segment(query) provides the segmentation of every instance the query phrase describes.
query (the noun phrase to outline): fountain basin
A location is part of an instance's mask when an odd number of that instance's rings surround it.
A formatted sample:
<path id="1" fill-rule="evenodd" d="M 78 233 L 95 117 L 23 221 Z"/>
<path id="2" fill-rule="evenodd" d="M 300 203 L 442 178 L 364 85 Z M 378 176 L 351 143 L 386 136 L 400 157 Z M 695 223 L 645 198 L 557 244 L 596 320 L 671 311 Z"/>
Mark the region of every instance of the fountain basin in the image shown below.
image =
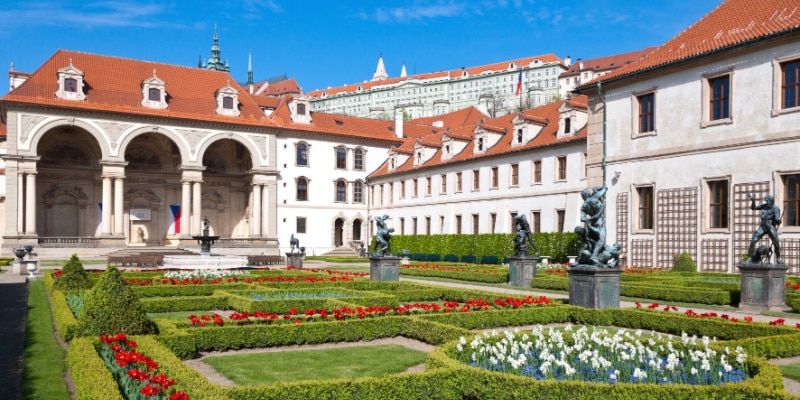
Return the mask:
<path id="1" fill-rule="evenodd" d="M 223 269 L 244 268 L 248 266 L 248 260 L 247 256 L 220 255 L 210 255 L 202 254 L 200 255 L 165 255 L 163 258 L 163 264 L 160 268 L 169 269 Z"/>

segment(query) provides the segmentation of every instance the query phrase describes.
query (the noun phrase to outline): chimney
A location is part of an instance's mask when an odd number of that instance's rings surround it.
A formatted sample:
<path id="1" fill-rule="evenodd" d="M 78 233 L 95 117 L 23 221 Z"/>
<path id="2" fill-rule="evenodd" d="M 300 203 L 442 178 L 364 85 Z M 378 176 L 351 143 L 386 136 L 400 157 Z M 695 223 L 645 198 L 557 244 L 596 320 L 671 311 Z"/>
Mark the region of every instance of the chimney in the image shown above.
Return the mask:
<path id="1" fill-rule="evenodd" d="M 584 65 L 582 59 L 579 58 L 577 61 L 579 65 L 579 70 L 583 70 L 584 69 Z"/>
<path id="2" fill-rule="evenodd" d="M 395 133 L 396 137 L 400 138 L 404 138 L 403 127 L 403 113 L 402 109 L 396 109 L 395 112 Z"/>
<path id="3" fill-rule="evenodd" d="M 564 60 L 564 63 L 566 67 L 569 67 L 571 64 L 571 57 L 568 55 L 567 55 Z"/>

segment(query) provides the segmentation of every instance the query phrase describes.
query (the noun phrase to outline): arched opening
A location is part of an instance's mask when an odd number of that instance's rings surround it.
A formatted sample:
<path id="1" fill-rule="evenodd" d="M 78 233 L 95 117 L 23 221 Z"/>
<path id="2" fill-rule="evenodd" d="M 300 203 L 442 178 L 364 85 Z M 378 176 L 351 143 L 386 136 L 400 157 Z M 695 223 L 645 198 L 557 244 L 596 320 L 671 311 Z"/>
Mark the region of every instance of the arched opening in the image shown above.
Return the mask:
<path id="1" fill-rule="evenodd" d="M 127 164 L 125 168 L 126 178 L 124 182 L 125 200 L 124 210 L 127 214 L 124 224 L 128 244 L 139 246 L 150 245 L 159 246 L 165 243 L 171 221 L 170 204 L 180 204 L 181 178 L 181 159 L 178 147 L 170 138 L 156 132 L 148 132 L 134 138 L 126 147 L 124 157 Z"/>
<path id="2" fill-rule="evenodd" d="M 335 220 L 334 231 L 334 247 L 340 247 L 344 244 L 343 240 L 344 234 L 343 230 L 344 226 L 344 221 L 342 218 L 338 218 Z"/>
<path id="3" fill-rule="evenodd" d="M 99 163 L 102 153 L 99 145 L 93 136 L 86 131 L 76 126 L 61 126 L 53 129 L 44 134 L 37 146 L 37 153 L 41 157 L 37 163 L 36 230 L 40 237 L 94 237 L 99 221 L 98 203 L 102 202 L 101 177 L 102 168 Z"/>
<path id="4" fill-rule="evenodd" d="M 353 233 L 353 239 L 354 241 L 358 241 L 362 240 L 361 237 L 361 230 L 362 222 L 359 218 L 353 221 L 352 231 Z"/>
<path id="5" fill-rule="evenodd" d="M 251 172 L 253 166 L 252 157 L 248 149 L 236 140 L 230 139 L 225 139 L 213 142 L 203 154 L 202 162 L 206 169 L 203 174 L 204 183 L 202 187 L 203 197 L 201 219 L 207 217 L 215 235 L 225 238 L 248 238 L 251 234 L 252 197 Z"/>

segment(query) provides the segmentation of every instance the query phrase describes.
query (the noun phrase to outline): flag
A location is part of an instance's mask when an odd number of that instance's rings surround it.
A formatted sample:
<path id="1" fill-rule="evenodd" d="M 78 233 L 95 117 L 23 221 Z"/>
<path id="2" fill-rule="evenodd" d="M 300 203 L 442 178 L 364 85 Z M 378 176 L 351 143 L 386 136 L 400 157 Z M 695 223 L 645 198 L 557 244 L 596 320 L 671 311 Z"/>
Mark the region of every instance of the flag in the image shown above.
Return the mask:
<path id="1" fill-rule="evenodd" d="M 521 92 L 522 82 L 522 72 L 521 67 L 519 70 L 517 86 L 516 87 L 516 91 L 515 95 L 519 96 Z"/>
<path id="2" fill-rule="evenodd" d="M 181 205 L 170 204 L 171 218 L 169 227 L 168 234 L 180 234 L 181 232 L 180 226 L 181 210 Z"/>
<path id="3" fill-rule="evenodd" d="M 98 236 L 102 233 L 102 218 L 103 214 L 102 211 L 102 203 L 98 203 L 98 219 L 97 217 L 98 224 L 97 226 L 95 235 Z"/>

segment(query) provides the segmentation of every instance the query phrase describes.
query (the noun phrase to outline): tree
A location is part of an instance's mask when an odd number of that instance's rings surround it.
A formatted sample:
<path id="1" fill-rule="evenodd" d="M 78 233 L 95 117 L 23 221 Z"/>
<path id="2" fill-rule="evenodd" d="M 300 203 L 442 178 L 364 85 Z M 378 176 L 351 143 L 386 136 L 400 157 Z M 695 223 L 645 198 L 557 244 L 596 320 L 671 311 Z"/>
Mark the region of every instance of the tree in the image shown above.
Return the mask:
<path id="1" fill-rule="evenodd" d="M 120 272 L 115 266 L 109 266 L 92 289 L 87 293 L 82 311 L 78 318 L 78 334 L 82 336 L 97 336 L 105 334 L 115 334 L 121 332 L 128 334 L 147 334 L 153 331 L 153 324 L 148 318 L 138 297 L 124 281 Z"/>

